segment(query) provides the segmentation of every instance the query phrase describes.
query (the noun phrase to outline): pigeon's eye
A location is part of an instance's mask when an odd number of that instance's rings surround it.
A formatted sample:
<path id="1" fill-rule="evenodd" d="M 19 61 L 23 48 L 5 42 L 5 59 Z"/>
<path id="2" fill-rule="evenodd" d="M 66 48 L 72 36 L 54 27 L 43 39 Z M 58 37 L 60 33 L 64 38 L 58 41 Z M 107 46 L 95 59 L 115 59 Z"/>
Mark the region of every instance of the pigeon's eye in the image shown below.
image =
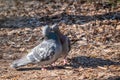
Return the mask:
<path id="1" fill-rule="evenodd" d="M 51 31 L 54 29 L 50 28 L 50 32 Z"/>

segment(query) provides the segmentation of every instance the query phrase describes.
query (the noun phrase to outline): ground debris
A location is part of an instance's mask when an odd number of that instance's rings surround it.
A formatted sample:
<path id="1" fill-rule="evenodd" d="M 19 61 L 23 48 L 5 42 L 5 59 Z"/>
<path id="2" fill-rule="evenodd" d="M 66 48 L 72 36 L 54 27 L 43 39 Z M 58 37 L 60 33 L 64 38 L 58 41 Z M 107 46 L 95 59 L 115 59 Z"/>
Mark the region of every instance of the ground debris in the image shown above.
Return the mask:
<path id="1" fill-rule="evenodd" d="M 0 65 L 0 80 L 119 80 L 120 78 L 120 14 L 120 10 L 119 3 L 116 9 L 115 7 L 114 10 L 109 11 L 109 8 L 107 7 L 104 8 L 99 6 L 97 10 L 92 2 L 90 5 L 88 2 L 84 1 L 83 2 L 79 1 L 72 0 L 68 1 L 64 0 L 30 0 L 28 1 L 24 0 L 18 1 L 20 0 L 3 0 L 5 1 L 0 0 Z M 13 61 L 14 60 L 18 59 L 24 55 L 25 55 L 34 47 L 39 44 L 43 40 L 43 36 L 41 34 L 41 28 L 45 26 L 46 25 L 51 25 L 55 23 L 57 23 L 61 22 L 60 26 L 59 26 L 62 33 L 69 37 L 71 41 L 71 49 L 70 53 L 68 57 L 69 62 L 65 65 L 62 65 L 62 61 L 58 61 L 54 64 L 56 64 L 55 68 L 49 68 L 49 66 L 47 71 L 41 71 L 41 70 L 40 66 L 36 65 L 28 65 L 23 67 L 19 70 L 14 70 L 10 68 L 10 65 Z"/>

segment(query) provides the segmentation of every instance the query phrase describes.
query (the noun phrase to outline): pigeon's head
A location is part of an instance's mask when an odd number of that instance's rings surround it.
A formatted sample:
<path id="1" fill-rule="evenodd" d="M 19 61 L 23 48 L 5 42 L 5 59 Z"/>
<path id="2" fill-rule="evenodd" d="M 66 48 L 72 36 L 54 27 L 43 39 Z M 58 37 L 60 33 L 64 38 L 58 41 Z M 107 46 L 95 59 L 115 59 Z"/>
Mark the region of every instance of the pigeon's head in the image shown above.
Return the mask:
<path id="1" fill-rule="evenodd" d="M 47 25 L 43 27 L 42 30 L 42 34 L 43 36 L 47 36 L 51 31 L 51 28 Z"/>
<path id="2" fill-rule="evenodd" d="M 56 32 L 60 31 L 59 30 L 59 26 L 56 24 L 55 24 L 51 26 L 51 29 Z"/>

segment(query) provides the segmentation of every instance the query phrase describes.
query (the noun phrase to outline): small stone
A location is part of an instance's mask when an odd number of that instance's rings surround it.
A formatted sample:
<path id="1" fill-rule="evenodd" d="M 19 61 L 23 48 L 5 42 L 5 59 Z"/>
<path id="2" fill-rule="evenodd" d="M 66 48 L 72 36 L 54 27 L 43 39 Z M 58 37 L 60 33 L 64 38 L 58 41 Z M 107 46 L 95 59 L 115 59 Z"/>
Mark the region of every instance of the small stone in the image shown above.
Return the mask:
<path id="1" fill-rule="evenodd" d="M 97 32 L 103 32 L 103 29 L 101 28 L 96 29 L 99 31 Z"/>
<path id="2" fill-rule="evenodd" d="M 116 30 L 120 30 L 120 25 L 117 25 Z"/>

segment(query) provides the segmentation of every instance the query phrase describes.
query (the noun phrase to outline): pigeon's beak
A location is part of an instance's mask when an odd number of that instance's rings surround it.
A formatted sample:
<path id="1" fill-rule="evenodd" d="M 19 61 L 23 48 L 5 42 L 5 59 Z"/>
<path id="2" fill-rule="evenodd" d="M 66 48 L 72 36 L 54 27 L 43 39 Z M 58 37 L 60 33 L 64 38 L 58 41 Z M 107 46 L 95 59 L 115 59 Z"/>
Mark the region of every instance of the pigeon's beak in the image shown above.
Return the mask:
<path id="1" fill-rule="evenodd" d="M 58 24 L 55 24 L 51 26 L 52 29 L 58 26 L 56 25 Z"/>

